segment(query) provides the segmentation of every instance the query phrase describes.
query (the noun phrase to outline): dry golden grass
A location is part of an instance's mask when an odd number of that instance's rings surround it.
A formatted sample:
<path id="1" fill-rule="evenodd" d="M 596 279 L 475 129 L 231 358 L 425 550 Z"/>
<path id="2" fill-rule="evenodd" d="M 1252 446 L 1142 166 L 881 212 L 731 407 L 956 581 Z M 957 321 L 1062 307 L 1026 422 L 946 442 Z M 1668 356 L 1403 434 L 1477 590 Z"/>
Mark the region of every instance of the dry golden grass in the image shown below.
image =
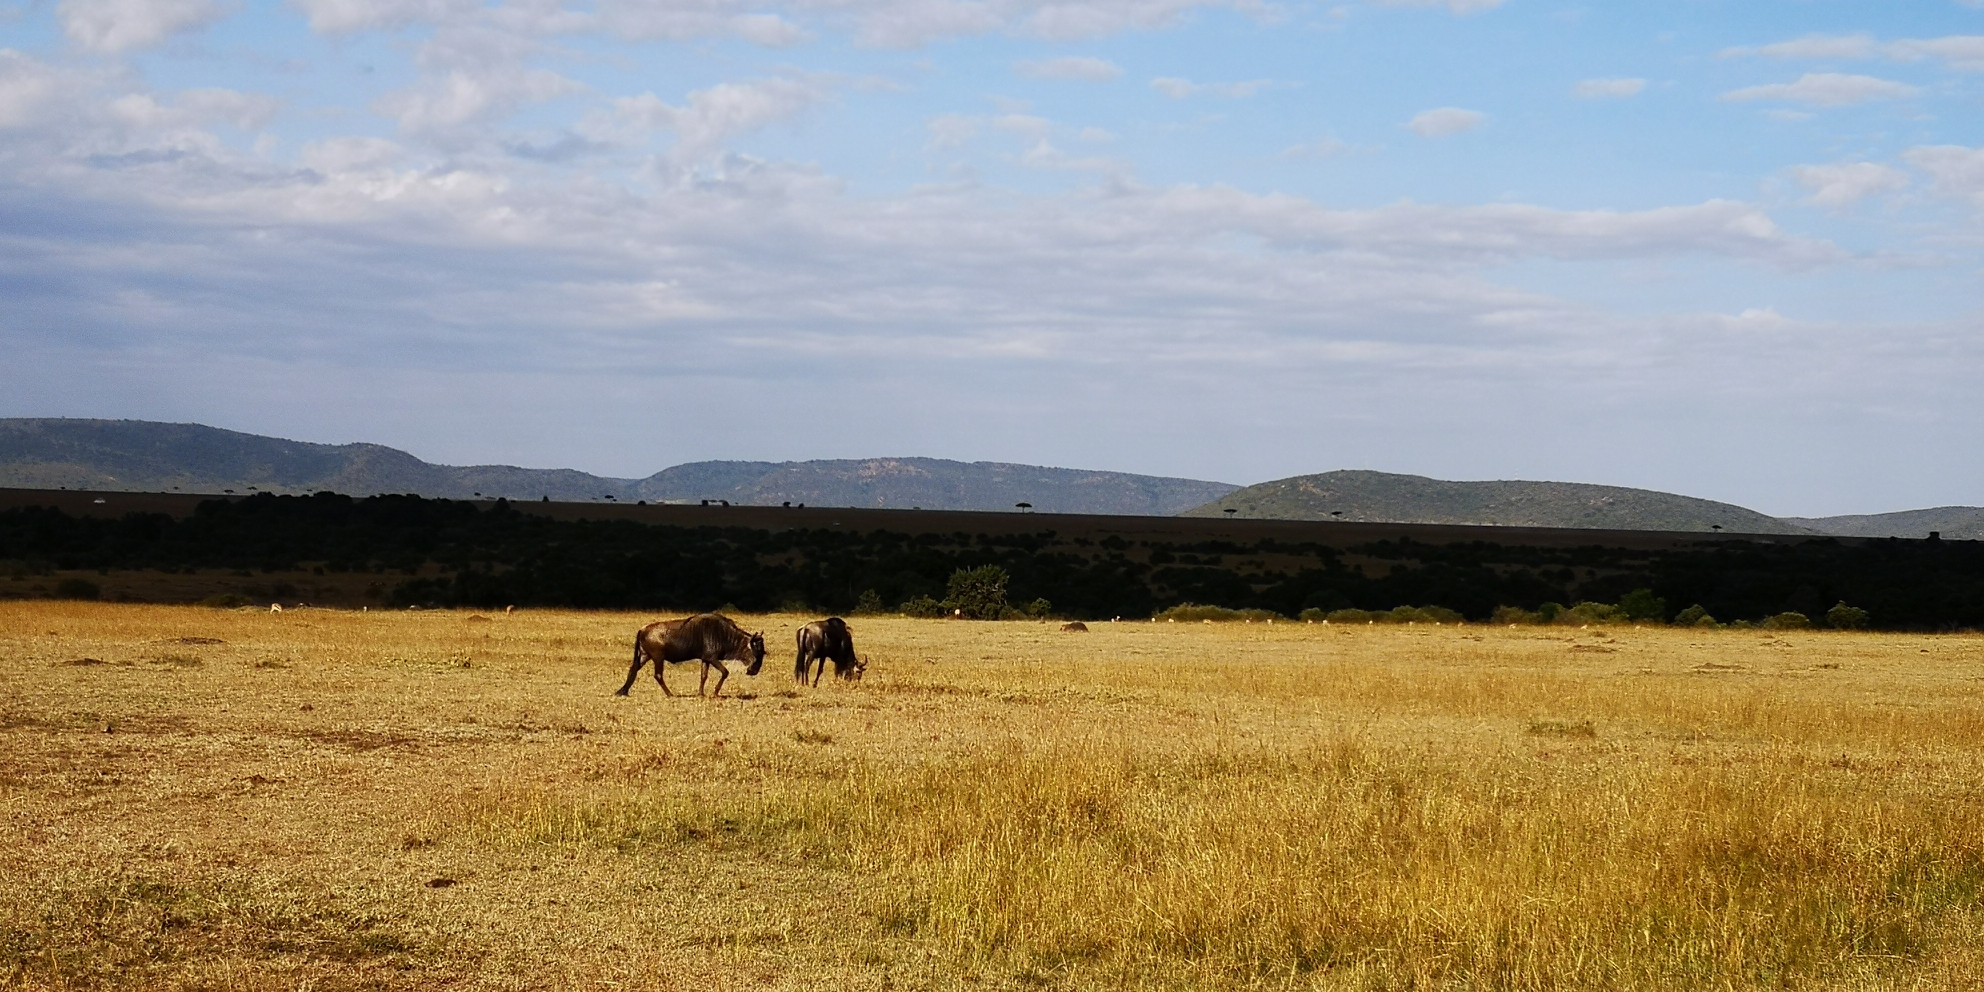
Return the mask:
<path id="1" fill-rule="evenodd" d="M 36 988 L 688 988 L 1941 989 L 1984 982 L 1984 640 L 1975 637 L 1600 629 L 1104 623 L 1081 635 L 1043 624 L 856 619 L 857 642 L 873 662 L 865 683 L 793 689 L 785 652 L 801 616 L 745 618 L 776 647 L 759 679 L 731 678 L 732 700 L 665 699 L 645 675 L 631 698 L 614 698 L 641 616 L 580 613 L 262 612 L 41 602 L 0 604 L 0 983 Z"/>

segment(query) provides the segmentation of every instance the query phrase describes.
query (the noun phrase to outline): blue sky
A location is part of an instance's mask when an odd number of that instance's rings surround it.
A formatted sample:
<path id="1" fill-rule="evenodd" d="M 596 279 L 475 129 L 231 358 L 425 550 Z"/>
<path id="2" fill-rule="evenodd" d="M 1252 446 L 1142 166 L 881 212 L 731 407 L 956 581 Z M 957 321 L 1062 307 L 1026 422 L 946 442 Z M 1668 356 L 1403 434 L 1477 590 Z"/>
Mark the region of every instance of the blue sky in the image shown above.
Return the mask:
<path id="1" fill-rule="evenodd" d="M 1651 5 L 1452 0 L 1295 4 L 1250 0 L 528 0 L 36 0 L 0 6 L 0 348 L 0 415 L 176 419 L 316 441 L 377 440 L 439 462 L 568 467 L 630 477 L 686 460 L 924 455 L 1062 465 L 1250 482 L 1341 467 L 1456 478 L 1547 478 L 1651 487 L 1807 516 L 1984 501 L 1984 146 L 1984 4 L 1944 0 L 1679 0 Z"/>

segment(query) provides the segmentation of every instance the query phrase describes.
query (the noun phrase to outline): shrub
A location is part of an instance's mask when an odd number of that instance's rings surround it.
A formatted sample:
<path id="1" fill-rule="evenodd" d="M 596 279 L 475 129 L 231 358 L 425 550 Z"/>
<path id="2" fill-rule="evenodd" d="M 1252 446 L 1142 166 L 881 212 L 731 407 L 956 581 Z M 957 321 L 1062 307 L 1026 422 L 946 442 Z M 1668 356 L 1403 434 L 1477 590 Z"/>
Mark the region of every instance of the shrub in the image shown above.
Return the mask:
<path id="1" fill-rule="evenodd" d="M 852 611 L 856 615 L 869 615 L 883 613 L 884 609 L 881 597 L 874 589 L 867 589 L 860 594 Z"/>
<path id="2" fill-rule="evenodd" d="M 1686 627 L 1714 627 L 1719 626 L 1713 616 L 1700 604 L 1695 604 L 1677 613 L 1672 622 L 1675 626 Z"/>
<path id="3" fill-rule="evenodd" d="M 1183 622 L 1199 622 L 1203 621 L 1226 622 L 1253 621 L 1260 622 L 1284 618 L 1272 611 L 1261 609 L 1237 610 L 1216 606 L 1183 603 L 1154 615 L 1154 619 Z"/>
<path id="4" fill-rule="evenodd" d="M 1766 618 L 1761 625 L 1764 629 L 1775 630 L 1789 630 L 1806 629 L 1811 626 L 1811 621 L 1806 615 L 1796 612 L 1785 612 Z"/>
<path id="5" fill-rule="evenodd" d="M 1460 613 L 1443 607 L 1433 606 L 1416 607 L 1410 606 L 1400 606 L 1377 618 L 1394 623 L 1460 623 L 1465 619 Z"/>
<path id="6" fill-rule="evenodd" d="M 53 595 L 57 598 L 75 600 L 95 600 L 101 597 L 100 587 L 95 583 L 79 578 L 72 577 L 59 581 L 55 586 Z"/>
<path id="7" fill-rule="evenodd" d="M 1548 624 L 1557 622 L 1565 611 L 1565 606 L 1554 602 L 1546 602 L 1541 604 L 1536 612 L 1538 622 Z"/>
<path id="8" fill-rule="evenodd" d="M 1847 605 L 1843 600 L 1826 612 L 1825 618 L 1828 626 L 1835 629 L 1848 630 L 1861 629 L 1867 626 L 1870 617 L 1866 610 Z"/>
<path id="9" fill-rule="evenodd" d="M 1538 614 L 1518 607 L 1504 605 L 1497 608 L 1491 616 L 1491 622 L 1501 625 L 1534 624 L 1540 622 Z"/>
<path id="10" fill-rule="evenodd" d="M 996 620 L 1005 617 L 1009 611 L 1006 594 L 1009 577 L 1005 569 L 992 565 L 971 569 L 958 569 L 949 579 L 944 606 L 968 619 L 981 620 Z"/>
<path id="11" fill-rule="evenodd" d="M 246 596 L 236 593 L 224 593 L 209 596 L 199 601 L 199 605 L 216 608 L 226 608 L 231 609 L 250 605 L 252 601 Z"/>
<path id="12" fill-rule="evenodd" d="M 1561 614 L 1556 622 L 1583 624 L 1601 624 L 1623 622 L 1625 618 L 1619 607 L 1613 605 L 1586 601 L 1577 603 Z"/>
<path id="13" fill-rule="evenodd" d="M 1026 605 L 1008 610 L 1007 619 L 1046 619 L 1051 615 L 1052 607 L 1051 602 L 1044 598 L 1037 598 Z"/>
<path id="14" fill-rule="evenodd" d="M 1667 602 L 1654 594 L 1652 590 L 1642 588 L 1630 591 L 1620 599 L 1617 609 L 1627 621 L 1665 621 Z"/>
<path id="15" fill-rule="evenodd" d="M 948 616 L 949 612 L 942 603 L 927 595 L 922 595 L 900 604 L 899 612 L 911 617 L 932 618 Z"/>
<path id="16" fill-rule="evenodd" d="M 1327 609 L 1322 607 L 1310 607 L 1300 612 L 1297 617 L 1298 620 L 1310 622 L 1353 623 L 1366 623 L 1372 620 L 1374 615 L 1366 611 L 1352 608 Z"/>

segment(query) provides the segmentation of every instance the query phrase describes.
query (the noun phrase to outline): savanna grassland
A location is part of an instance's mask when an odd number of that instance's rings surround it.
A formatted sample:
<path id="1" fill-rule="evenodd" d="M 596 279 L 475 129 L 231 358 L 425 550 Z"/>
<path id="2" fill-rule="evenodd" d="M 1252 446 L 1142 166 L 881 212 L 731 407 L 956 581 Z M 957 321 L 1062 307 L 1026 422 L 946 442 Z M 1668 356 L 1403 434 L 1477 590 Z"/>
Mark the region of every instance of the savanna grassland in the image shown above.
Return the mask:
<path id="1" fill-rule="evenodd" d="M 1606 628 L 1098 623 L 1085 635 L 1044 624 L 855 619 L 865 681 L 794 689 L 789 672 L 794 615 L 742 618 L 775 648 L 759 678 L 732 676 L 725 700 L 665 699 L 649 677 L 617 699 L 639 615 L 565 612 L 229 611 L 194 607 L 0 602 L 0 984 L 33 988 L 669 988 L 1940 989 L 1984 986 L 1984 639 L 1968 636 Z M 694 692 L 695 671 L 681 666 L 670 686 Z"/>

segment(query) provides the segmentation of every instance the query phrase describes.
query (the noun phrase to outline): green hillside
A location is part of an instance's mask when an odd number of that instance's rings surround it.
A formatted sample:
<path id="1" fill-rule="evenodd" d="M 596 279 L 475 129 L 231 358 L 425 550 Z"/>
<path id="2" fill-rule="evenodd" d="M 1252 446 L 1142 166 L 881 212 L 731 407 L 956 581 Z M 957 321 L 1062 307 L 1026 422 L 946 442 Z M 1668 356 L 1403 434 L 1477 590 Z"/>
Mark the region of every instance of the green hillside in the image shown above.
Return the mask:
<path id="1" fill-rule="evenodd" d="M 1819 518 L 1783 518 L 1789 523 L 1826 533 L 1847 536 L 1923 538 L 1934 531 L 1947 539 L 1984 540 L 1984 507 L 1945 506 L 1941 507 L 1868 515 L 1850 515 Z"/>
<path id="2" fill-rule="evenodd" d="M 711 461 L 674 466 L 642 480 L 602 477 L 572 470 L 430 464 L 400 450 L 373 444 L 327 445 L 273 438 L 198 425 L 132 421 L 0 418 L 0 487 L 142 491 L 307 493 L 326 490 L 350 494 L 409 493 L 438 498 L 505 497 L 516 499 L 659 501 L 725 500 L 743 504 L 772 505 L 790 501 L 822 506 L 988 510 L 1011 510 L 1017 502 L 1030 502 L 1039 512 L 1172 515 L 1238 488 L 1224 483 L 986 462 L 969 463 L 923 458 L 790 462 Z"/>
<path id="3" fill-rule="evenodd" d="M 1709 532 L 1717 526 L 1730 533 L 1806 533 L 1805 529 L 1743 507 L 1662 492 L 1588 484 L 1520 481 L 1452 482 L 1418 476 L 1365 471 L 1339 471 L 1272 481 L 1241 489 L 1185 513 L 1189 516 L 1219 517 L 1232 508 L 1239 517 L 1288 519 Z"/>
<path id="4" fill-rule="evenodd" d="M 793 501 L 817 506 L 997 510 L 1010 510 L 1025 501 L 1038 512 L 1118 514 L 1170 516 L 1238 489 L 1226 483 L 988 462 L 967 463 L 926 457 L 770 463 L 709 462 L 678 465 L 642 481 L 638 490 L 645 499 L 662 500 L 720 497 L 739 503 L 763 504 Z"/>

